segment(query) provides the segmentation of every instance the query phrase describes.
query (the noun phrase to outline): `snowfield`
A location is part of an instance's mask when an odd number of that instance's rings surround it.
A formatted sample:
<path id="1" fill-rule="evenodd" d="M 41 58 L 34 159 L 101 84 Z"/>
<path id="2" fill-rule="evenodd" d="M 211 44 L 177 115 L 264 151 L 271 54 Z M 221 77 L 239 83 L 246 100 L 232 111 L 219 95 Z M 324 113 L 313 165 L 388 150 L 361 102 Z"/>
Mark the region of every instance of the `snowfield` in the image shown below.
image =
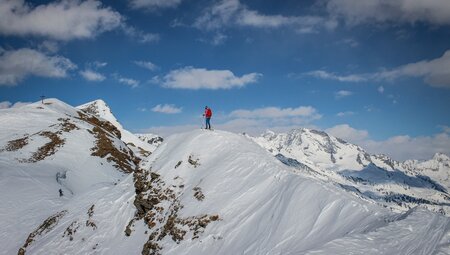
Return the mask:
<path id="1" fill-rule="evenodd" d="M 259 137 L 248 137 L 277 157 L 281 161 L 290 167 L 291 171 L 295 173 L 305 173 L 312 177 L 332 183 L 361 198 L 390 208 L 396 211 L 406 211 L 419 205 L 433 211 L 443 214 L 450 214 L 450 197 L 448 192 L 450 188 L 450 158 L 443 154 L 436 154 L 433 159 L 426 161 L 409 160 L 404 162 L 398 162 L 385 155 L 369 155 L 364 149 L 323 132 L 309 129 L 302 128 L 289 131 L 291 132 L 278 134 L 269 131 Z"/>
<path id="2" fill-rule="evenodd" d="M 370 164 L 361 167 L 352 160 L 359 154 L 353 151 L 336 155 L 343 160 L 333 166 L 329 152 L 307 155 L 299 157 L 293 148 L 282 157 L 274 155 L 247 136 L 221 131 L 196 130 L 171 136 L 154 143 L 138 137 L 123 129 L 104 102 L 99 100 L 74 108 L 56 99 L 48 99 L 45 104 L 37 103 L 18 108 L 0 110 L 0 248 L 0 254 L 450 254 L 450 218 L 425 206 L 391 208 L 368 196 L 358 195 L 336 184 L 340 180 L 348 180 L 341 171 L 366 169 Z M 431 168 L 420 162 L 409 162 L 414 166 L 422 164 L 421 173 L 425 176 Z M 447 189 L 445 175 L 440 174 L 436 183 Z M 433 196 L 437 189 L 420 187 Z M 326 154 L 330 161 L 317 163 Z M 445 169 L 445 154 L 439 160 Z M 427 180 L 418 184 L 431 185 Z"/>

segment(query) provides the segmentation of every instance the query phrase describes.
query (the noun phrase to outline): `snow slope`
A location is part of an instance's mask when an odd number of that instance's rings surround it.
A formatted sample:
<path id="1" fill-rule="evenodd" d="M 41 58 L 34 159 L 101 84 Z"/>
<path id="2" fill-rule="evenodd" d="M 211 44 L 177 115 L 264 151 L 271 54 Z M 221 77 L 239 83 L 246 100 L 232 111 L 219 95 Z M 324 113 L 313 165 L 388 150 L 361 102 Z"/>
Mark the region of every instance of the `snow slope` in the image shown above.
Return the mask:
<path id="1" fill-rule="evenodd" d="M 117 136 L 117 130 L 107 123 L 91 117 L 56 99 L 46 99 L 46 104 L 36 103 L 18 108 L 0 110 L 0 192 L 1 196 L 0 219 L 0 240 L 2 249 L 0 253 L 5 254 L 16 254 L 31 232 L 51 215 L 59 211 L 69 208 L 72 203 L 82 197 L 95 200 L 94 193 L 99 190 L 108 189 L 128 176 L 127 172 L 131 172 L 137 167 L 133 153 Z M 101 155 L 103 149 L 107 150 L 106 155 Z M 63 192 L 63 197 L 59 195 L 59 190 Z"/>
<path id="2" fill-rule="evenodd" d="M 396 210 L 407 210 L 419 205 L 423 206 L 431 210 L 445 214 L 450 213 L 450 197 L 448 193 L 450 189 L 449 177 L 450 171 L 450 160 L 446 155 L 438 154 L 431 160 L 423 162 L 412 160 L 404 162 L 397 162 L 384 155 L 370 155 L 360 147 L 346 142 L 338 138 L 329 135 L 322 131 L 302 128 L 279 134 L 269 131 L 259 137 L 249 137 L 277 157 L 279 160 L 292 167 L 294 172 L 308 173 L 312 177 L 332 182 L 343 189 L 352 193 L 361 198 L 377 202 Z"/>
<path id="3" fill-rule="evenodd" d="M 296 173 L 247 137 L 223 131 L 197 130 L 168 137 L 141 165 L 130 148 L 120 139 L 121 135 L 107 123 L 56 100 L 48 100 L 48 105 L 34 104 L 16 109 L 0 110 L 0 202 L 2 206 L 0 210 L 0 254 L 268 254 L 347 254 L 354 249 L 356 254 L 396 254 L 411 251 L 415 254 L 450 253 L 450 218 L 423 209 L 414 209 L 404 212 L 395 212 L 354 195 L 333 184 L 302 172 Z M 41 135 L 43 131 L 51 131 L 64 140 L 37 161 L 32 160 L 49 139 Z M 97 156 L 97 146 L 108 153 L 103 157 Z M 64 196 L 59 197 L 58 188 L 64 189 Z"/>
<path id="4" fill-rule="evenodd" d="M 328 243 L 349 237 L 362 236 L 360 241 L 372 249 L 373 253 L 395 254 L 400 248 L 410 246 L 412 235 L 403 234 L 403 239 L 386 238 L 370 243 L 371 236 L 382 230 L 385 235 L 392 236 L 401 230 L 421 229 L 413 235 L 424 239 L 414 251 L 418 254 L 424 254 L 441 248 L 438 244 L 449 244 L 449 218 L 421 210 L 419 218 L 414 210 L 399 215 L 376 205 L 359 199 L 329 183 L 318 181 L 302 174 L 294 174 L 263 150 L 242 136 L 220 131 L 211 132 L 199 130 L 169 137 L 166 141 L 151 157 L 153 161 L 151 167 L 167 184 L 172 186 L 182 207 L 177 216 L 182 219 L 204 214 L 220 216 L 221 221 L 210 223 L 200 238 L 201 243 L 191 242 L 192 235 L 188 232 L 178 246 L 169 239 L 160 243 L 163 254 L 298 254 L 323 250 L 322 254 L 330 254 L 331 250 L 327 248 Z M 201 200 L 196 198 L 196 190 L 200 190 L 204 196 Z M 341 253 L 333 254 L 348 254 L 349 249 L 341 249 Z M 443 252 L 449 252 L 448 246 L 443 246 Z"/>

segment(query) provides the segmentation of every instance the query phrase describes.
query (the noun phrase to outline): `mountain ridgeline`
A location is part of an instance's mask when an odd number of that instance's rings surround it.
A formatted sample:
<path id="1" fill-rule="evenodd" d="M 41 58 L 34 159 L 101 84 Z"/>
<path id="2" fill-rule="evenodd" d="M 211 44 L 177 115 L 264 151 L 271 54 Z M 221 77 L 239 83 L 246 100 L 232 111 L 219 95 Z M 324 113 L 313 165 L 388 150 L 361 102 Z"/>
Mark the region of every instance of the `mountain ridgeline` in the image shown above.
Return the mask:
<path id="1" fill-rule="evenodd" d="M 252 139 L 278 158 L 283 163 L 292 167 L 294 172 L 298 172 L 333 183 L 363 199 L 375 202 L 396 210 L 407 210 L 419 205 L 443 214 L 450 214 L 450 158 L 443 154 L 437 154 L 431 159 L 426 161 L 410 160 L 403 162 L 396 161 L 385 155 L 371 155 L 358 146 L 329 135 L 325 132 L 302 128 L 291 130 L 290 132 L 277 134 L 271 131 Z"/>
<path id="2" fill-rule="evenodd" d="M 39 102 L 21 107 L 0 110 L 0 216 L 0 254 L 282 254 L 347 254 L 351 251 L 356 254 L 450 254 L 449 187 L 449 157 L 438 153 L 432 160 L 397 162 L 381 155 L 370 155 L 361 148 L 319 131 L 304 129 L 294 130 L 286 134 L 267 133 L 257 138 L 223 131 L 195 130 L 162 138 L 153 134 L 132 134 L 119 123 L 105 102 L 98 100 L 74 108 L 56 99 L 46 99 L 44 103 Z"/>

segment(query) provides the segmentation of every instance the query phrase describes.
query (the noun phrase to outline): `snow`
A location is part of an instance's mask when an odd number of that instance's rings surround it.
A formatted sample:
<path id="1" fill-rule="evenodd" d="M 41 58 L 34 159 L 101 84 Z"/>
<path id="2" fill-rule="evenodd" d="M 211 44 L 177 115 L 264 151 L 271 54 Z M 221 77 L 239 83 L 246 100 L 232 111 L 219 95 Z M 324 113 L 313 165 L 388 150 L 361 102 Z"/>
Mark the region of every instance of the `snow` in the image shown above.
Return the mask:
<path id="1" fill-rule="evenodd" d="M 450 241 L 450 237 L 449 233 L 450 225 L 448 218 L 437 215 L 429 215 L 427 211 L 423 210 L 412 210 L 406 217 L 379 228 L 375 231 L 359 234 L 351 234 L 343 238 L 333 240 L 317 250 L 310 251 L 306 254 L 347 254 L 349 250 L 354 254 L 421 254 L 425 255 L 430 254 L 449 254 Z M 421 225 L 416 223 L 421 221 Z M 423 238 L 425 234 L 428 238 Z M 433 229 L 432 233 L 429 229 Z"/>
<path id="2" fill-rule="evenodd" d="M 270 152 L 286 164 L 291 166 L 292 173 L 304 172 L 317 179 L 325 180 L 341 187 L 359 197 L 376 202 L 395 210 L 406 211 L 418 205 L 423 206 L 433 211 L 446 214 L 450 213 L 450 197 L 448 193 L 450 189 L 450 159 L 445 154 L 437 154 L 433 159 L 426 161 L 409 160 L 402 163 L 391 159 L 384 155 L 369 155 L 363 148 L 349 143 L 320 131 L 303 128 L 280 134 L 269 131 L 259 137 L 248 137 Z"/>
<path id="3" fill-rule="evenodd" d="M 192 192 L 183 193 L 181 200 L 184 205 L 183 214 L 187 216 L 207 212 L 218 214 L 224 220 L 214 224 L 208 234 L 214 236 L 221 236 L 222 240 L 214 242 L 210 241 L 194 246 L 184 243 L 169 250 L 164 254 L 235 254 L 239 253 L 260 254 L 276 254 L 286 251 L 303 251 L 342 236 L 351 231 L 361 232 L 383 220 L 381 212 L 388 218 L 390 212 L 370 204 L 361 204 L 347 194 L 340 192 L 334 187 L 325 183 L 319 183 L 292 174 L 262 149 L 245 138 L 234 134 L 220 131 L 211 132 L 197 131 L 170 137 L 151 157 L 157 159 L 152 165 L 152 169 L 157 169 L 167 182 L 179 176 L 187 185 L 186 191 L 199 184 L 206 197 L 205 201 L 197 202 L 192 198 Z M 201 165 L 196 168 L 184 163 L 174 171 L 177 160 L 187 159 L 190 154 L 198 158 Z M 371 209 L 377 210 L 381 213 L 374 213 Z"/>
<path id="4" fill-rule="evenodd" d="M 450 218 L 430 211 L 424 207 L 400 210 L 392 210 L 381 205 L 375 200 L 349 192 L 330 180 L 347 181 L 341 171 L 355 171 L 364 178 L 367 170 L 379 178 L 377 171 L 395 173 L 370 164 L 362 165 L 356 161 L 357 155 L 365 155 L 358 148 L 322 134 L 307 131 L 307 136 L 292 134 L 303 141 L 318 136 L 316 141 L 310 140 L 306 150 L 298 140 L 291 139 L 289 143 L 301 152 L 285 146 L 271 153 L 248 137 L 223 131 L 196 130 L 169 136 L 155 149 L 149 156 L 140 155 L 142 170 L 160 175 L 163 190 L 170 189 L 181 206 L 176 217 L 186 218 L 204 215 L 219 215 L 219 220 L 210 222 L 195 236 L 187 226 L 179 226 L 187 231 L 177 244 L 169 234 L 156 242 L 161 246 L 161 254 L 345 254 L 357 254 L 450 254 Z M 26 254 L 140 254 L 150 235 L 158 226 L 151 228 L 141 219 L 135 220 L 130 237 L 125 235 L 125 229 L 136 214 L 135 200 L 136 196 L 135 176 L 120 171 L 107 159 L 90 155 L 97 139 L 92 132 L 93 125 L 78 117 L 78 110 L 85 107 L 74 108 L 56 99 L 47 99 L 47 106 L 37 102 L 20 108 L 0 110 L 0 150 L 11 141 L 28 135 L 28 144 L 14 151 L 2 150 L 0 154 L 0 240 L 1 254 L 15 254 L 26 243 L 27 237 L 52 215 L 64 211 L 53 227 L 36 236 L 26 248 Z M 49 142 L 49 138 L 38 135 L 42 130 L 56 132 L 60 130 L 61 118 L 67 118 L 79 128 L 58 134 L 64 139 L 64 144 L 56 149 L 55 153 L 37 162 L 27 162 L 19 159 L 27 159 L 41 146 Z M 96 100 L 94 114 L 114 124 L 122 132 L 122 140 L 112 135 L 113 146 L 125 151 L 137 151 L 139 143 L 134 140 L 135 136 L 124 136 L 125 131 L 106 105 Z M 298 156 L 298 160 L 326 178 L 287 166 L 274 157 L 275 152 L 284 152 L 289 159 Z M 170 199 L 159 202 L 164 218 L 169 216 Z M 333 166 L 329 152 L 334 150 L 338 164 Z M 196 198 L 194 188 L 200 189 L 204 196 L 203 200 Z M 443 168 L 446 164 L 444 156 L 439 156 Z M 63 197 L 58 196 L 60 187 L 65 192 Z M 324 160 L 317 164 L 314 160 Z"/>
<path id="5" fill-rule="evenodd" d="M 56 99 L 45 99 L 46 104 L 36 103 L 19 108 L 0 110 L 0 143 L 2 147 L 11 140 L 25 136 L 29 136 L 31 141 L 24 148 L 17 151 L 3 151 L 0 155 L 0 185 L 1 201 L 0 214 L 1 218 L 0 227 L 1 250 L 7 254 L 17 253 L 18 249 L 25 241 L 29 233 L 48 217 L 87 192 L 87 196 L 100 187 L 111 186 L 125 176 L 104 159 L 96 157 L 90 155 L 95 139 L 87 130 L 92 126 L 76 118 L 78 112 L 72 107 Z M 61 137 L 65 140 L 65 144 L 57 149 L 55 154 L 35 163 L 20 163 L 18 159 L 26 159 L 41 146 L 48 142 L 48 138 L 33 134 L 43 130 L 58 132 L 58 127 L 53 124 L 60 123 L 59 118 L 68 118 L 80 129 L 67 132 L 62 132 Z M 56 179 L 57 173 L 67 175 L 59 183 Z M 62 189 L 64 196 L 60 198 L 58 189 Z M 118 139 L 116 142 L 121 143 Z"/>

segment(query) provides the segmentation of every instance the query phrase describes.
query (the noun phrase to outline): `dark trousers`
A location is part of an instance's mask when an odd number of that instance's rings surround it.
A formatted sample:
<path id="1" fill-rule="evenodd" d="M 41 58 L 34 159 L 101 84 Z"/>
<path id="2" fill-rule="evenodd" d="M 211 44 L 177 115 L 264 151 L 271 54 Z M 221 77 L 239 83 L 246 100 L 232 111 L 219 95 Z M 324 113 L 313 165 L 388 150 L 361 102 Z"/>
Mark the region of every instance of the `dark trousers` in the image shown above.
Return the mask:
<path id="1" fill-rule="evenodd" d="M 205 118 L 206 124 L 206 129 L 211 129 L 210 120 L 212 118 Z"/>

